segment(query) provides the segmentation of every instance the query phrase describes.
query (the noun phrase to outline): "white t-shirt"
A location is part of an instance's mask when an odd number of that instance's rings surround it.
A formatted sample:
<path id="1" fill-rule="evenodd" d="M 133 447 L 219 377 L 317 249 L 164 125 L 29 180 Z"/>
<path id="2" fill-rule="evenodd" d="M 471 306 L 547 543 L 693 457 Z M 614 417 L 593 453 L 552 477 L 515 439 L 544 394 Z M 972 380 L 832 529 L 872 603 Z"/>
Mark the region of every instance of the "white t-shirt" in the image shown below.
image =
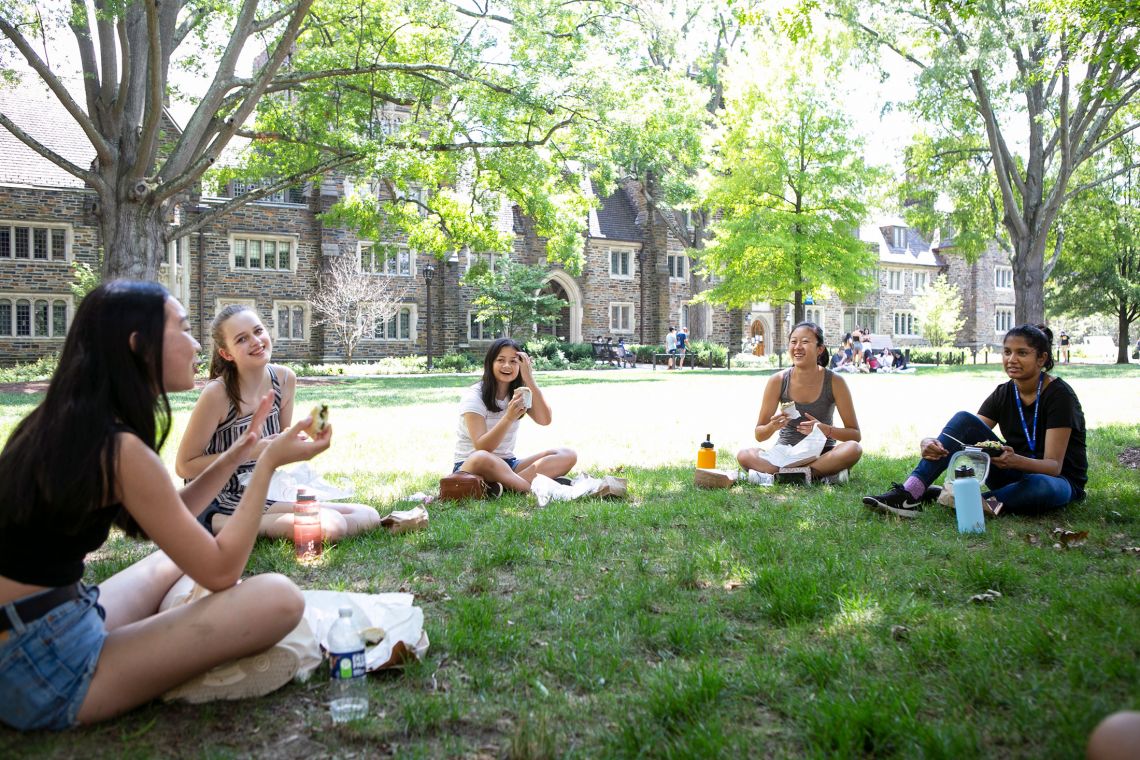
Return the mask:
<path id="1" fill-rule="evenodd" d="M 484 417 L 488 431 L 495 426 L 504 415 L 508 399 L 497 399 L 498 410 L 494 412 L 488 411 L 481 398 L 482 382 L 478 382 L 467 389 L 462 396 L 459 407 L 459 419 L 457 429 L 457 440 L 453 458 L 454 463 L 466 460 L 476 449 L 469 433 L 464 415 L 468 413 L 475 413 Z M 510 426 L 500 443 L 493 453 L 501 458 L 513 458 L 519 420 L 516 419 Z"/>
<path id="2" fill-rule="evenodd" d="M 670 332 L 666 334 L 665 343 L 666 351 L 671 352 L 677 350 L 677 339 L 675 333 Z"/>

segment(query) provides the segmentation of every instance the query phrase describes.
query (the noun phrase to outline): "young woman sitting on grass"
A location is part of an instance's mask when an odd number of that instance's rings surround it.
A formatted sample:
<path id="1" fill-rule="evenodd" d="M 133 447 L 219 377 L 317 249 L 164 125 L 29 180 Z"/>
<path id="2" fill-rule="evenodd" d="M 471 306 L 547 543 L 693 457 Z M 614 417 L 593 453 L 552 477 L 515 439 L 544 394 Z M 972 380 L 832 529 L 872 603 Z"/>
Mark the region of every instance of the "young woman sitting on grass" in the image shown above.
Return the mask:
<path id="1" fill-rule="evenodd" d="M 292 421 L 297 378 L 289 368 L 272 364 L 272 342 L 268 331 L 254 310 L 245 305 L 229 305 L 213 319 L 211 333 L 214 345 L 210 366 L 210 378 L 195 405 L 178 450 L 175 467 L 177 474 L 189 481 L 197 477 L 247 432 L 259 400 L 270 393 L 274 402 L 260 432 L 261 439 L 248 461 L 240 466 L 200 517 L 204 525 L 217 534 L 233 514 L 245 491 L 241 481 L 255 466 L 257 455 Z M 346 536 L 376 528 L 381 521 L 377 511 L 370 506 L 347 503 L 323 503 L 320 510 L 323 538 L 335 542 Z M 293 503 L 266 501 L 259 534 L 273 538 L 293 538 Z"/>
<path id="2" fill-rule="evenodd" d="M 576 462 L 576 453 L 568 448 L 550 449 L 519 460 L 514 454 L 520 418 L 527 415 L 539 425 L 549 425 L 552 419 L 551 410 L 534 378 L 532 360 L 514 340 L 503 338 L 492 343 L 485 356 L 483 378 L 465 391 L 460 404 L 453 472 L 462 470 L 479 476 L 488 482 L 493 496 L 501 495 L 503 489 L 523 493 L 529 492 L 534 477 L 538 474 L 557 479 L 569 472 Z M 530 391 L 531 405 L 528 409 L 525 400 L 526 388 Z"/>
<path id="3" fill-rule="evenodd" d="M 802 322 L 794 326 L 789 337 L 789 354 L 792 365 L 791 369 L 772 375 L 767 381 L 755 430 L 756 441 L 762 442 L 779 432 L 778 443 L 792 445 L 799 443 L 817 425 L 827 438 L 822 455 L 810 464 L 813 479 L 837 483 L 847 482 L 848 471 L 861 458 L 861 435 L 849 390 L 843 378 L 828 369 L 829 358 L 822 329 L 813 322 Z M 754 447 L 742 449 L 737 455 L 738 462 L 746 469 L 771 474 L 778 473 L 779 467 L 766 460 L 764 450 Z M 793 403 L 800 414 L 799 419 L 791 419 L 779 405 Z M 838 409 L 844 427 L 833 425 L 834 412 Z"/>
<path id="4" fill-rule="evenodd" d="M 998 386 L 982 404 L 976 415 L 963 411 L 954 415 L 938 437 L 922 439 L 920 461 L 903 484 L 894 483 L 888 492 L 862 499 L 871 510 L 913 518 L 924 504 L 936 500 L 942 489 L 931 485 L 946 468 L 951 454 L 968 445 L 999 440 L 991 430 L 997 424 L 1005 441 L 1000 455 L 992 457 L 987 482 L 992 491 L 982 496 L 992 497 L 1003 504 L 1003 513 L 1035 514 L 1083 499 L 1087 475 L 1084 415 L 1075 391 L 1061 379 L 1047 374 L 1054 364 L 1051 352 L 1052 333 L 1047 327 L 1026 324 L 1007 331 L 1003 341 L 1003 367 L 1010 380 Z"/>
<path id="5" fill-rule="evenodd" d="M 270 477 L 279 465 L 309 459 L 329 447 L 331 427 L 311 441 L 299 435 L 308 419 L 262 446 L 257 434 L 273 400 L 268 396 L 255 406 L 253 428 L 210 464 L 194 482 L 177 492 L 158 453 L 170 429 L 168 392 L 192 389 L 199 345 L 192 335 L 184 308 L 156 282 L 114 281 L 99 286 L 81 301 L 44 400 L 17 426 L 0 454 L 0 479 L 6 490 L 0 521 L 0 721 L 20 730 L 59 729 L 106 720 L 136 707 L 218 665 L 272 647 L 297 625 L 304 608 L 303 596 L 290 580 L 277 574 L 251 577 L 238 585 L 253 546 Z M 94 587 L 82 584 L 85 556 L 105 544 L 113 521 L 133 534 L 147 535 L 161 549 Z M 215 538 L 194 519 L 241 464 L 256 456 L 257 462 L 244 496 L 224 530 Z M 296 654 L 281 652 L 292 661 L 268 659 L 268 669 L 241 682 L 229 697 L 267 692 L 285 683 L 297 669 Z M 214 594 L 159 614 L 160 602 L 184 572 Z"/>

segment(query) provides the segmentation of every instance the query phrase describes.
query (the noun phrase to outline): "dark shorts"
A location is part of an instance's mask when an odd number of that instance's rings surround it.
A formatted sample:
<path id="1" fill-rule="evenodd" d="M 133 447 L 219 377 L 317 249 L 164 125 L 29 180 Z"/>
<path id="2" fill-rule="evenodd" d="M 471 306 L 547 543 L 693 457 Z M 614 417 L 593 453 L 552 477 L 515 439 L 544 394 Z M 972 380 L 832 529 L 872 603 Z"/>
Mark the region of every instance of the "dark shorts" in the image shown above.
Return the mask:
<path id="1" fill-rule="evenodd" d="M 79 598 L 61 604 L 42 616 L 26 624 L 17 617 L 13 605 L 0 606 L 0 615 L 7 615 L 12 626 L 0 647 L 0 703 L 4 706 L 0 714 L 0 721 L 18 730 L 50 729 L 61 730 L 75 726 L 78 713 L 86 696 L 107 635 L 104 623 L 105 612 L 98 602 L 99 588 L 84 586 Z"/>
<path id="2" fill-rule="evenodd" d="M 516 469 L 519 460 L 515 457 L 510 457 L 508 458 L 504 457 L 503 460 L 509 465 L 512 470 Z M 453 473 L 459 471 L 465 460 L 454 463 Z"/>

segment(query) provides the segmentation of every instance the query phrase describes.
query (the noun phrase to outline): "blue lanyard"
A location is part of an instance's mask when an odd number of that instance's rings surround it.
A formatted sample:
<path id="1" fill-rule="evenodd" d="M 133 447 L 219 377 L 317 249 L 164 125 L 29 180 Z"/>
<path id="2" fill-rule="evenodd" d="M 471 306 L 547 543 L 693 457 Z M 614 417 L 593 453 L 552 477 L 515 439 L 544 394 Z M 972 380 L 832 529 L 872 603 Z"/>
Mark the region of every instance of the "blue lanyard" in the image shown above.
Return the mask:
<path id="1" fill-rule="evenodd" d="M 1036 396 L 1034 404 L 1033 423 L 1033 434 L 1031 435 L 1024 416 L 1020 394 L 1015 382 L 1012 379 L 1010 382 L 1013 389 L 1016 406 L 1018 411 L 1022 427 L 1032 455 L 1036 457 L 1036 437 L 1039 405 L 1043 385 L 1044 373 L 1040 373 Z"/>

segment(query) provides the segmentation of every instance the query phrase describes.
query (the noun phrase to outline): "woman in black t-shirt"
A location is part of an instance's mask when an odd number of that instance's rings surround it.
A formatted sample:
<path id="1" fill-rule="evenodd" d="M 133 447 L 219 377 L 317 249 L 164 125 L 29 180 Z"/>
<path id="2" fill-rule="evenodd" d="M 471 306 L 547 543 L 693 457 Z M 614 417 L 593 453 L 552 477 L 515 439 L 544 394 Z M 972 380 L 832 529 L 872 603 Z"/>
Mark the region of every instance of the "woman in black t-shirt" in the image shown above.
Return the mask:
<path id="1" fill-rule="evenodd" d="M 992 457 L 987 482 L 992 497 L 1001 502 L 1006 513 L 1032 514 L 1060 507 L 1084 498 L 1087 470 L 1084 416 L 1073 388 L 1061 379 L 1047 374 L 1054 364 L 1051 350 L 1052 334 L 1045 326 L 1021 325 L 1010 330 L 1003 340 L 1003 366 L 1010 380 L 999 386 L 982 404 L 977 415 L 962 411 L 951 419 L 938 437 L 923 439 L 921 446 L 922 460 L 903 484 L 894 483 L 885 494 L 863 497 L 864 504 L 874 510 L 912 518 L 923 504 L 935 500 L 942 489 L 930 486 L 947 467 L 951 453 L 967 446 L 989 440 L 1000 441 L 991 430 L 996 424 L 1005 440 L 1001 455 Z"/>

